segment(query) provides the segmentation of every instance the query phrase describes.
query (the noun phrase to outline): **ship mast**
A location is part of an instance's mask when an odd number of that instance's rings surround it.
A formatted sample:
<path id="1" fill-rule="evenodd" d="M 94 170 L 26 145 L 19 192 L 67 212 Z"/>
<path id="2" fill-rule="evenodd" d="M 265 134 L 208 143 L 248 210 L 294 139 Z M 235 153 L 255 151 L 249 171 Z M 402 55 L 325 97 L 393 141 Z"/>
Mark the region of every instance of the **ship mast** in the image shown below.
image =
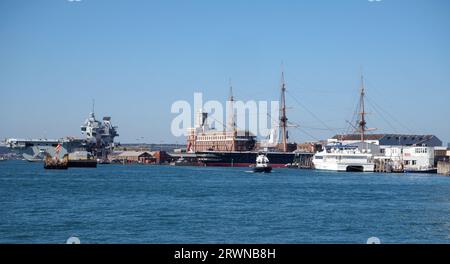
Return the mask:
<path id="1" fill-rule="evenodd" d="M 228 126 L 230 130 L 231 128 L 232 135 L 232 139 L 233 137 L 231 148 L 230 150 L 233 151 L 236 149 L 236 140 L 237 134 L 235 118 L 234 109 L 234 99 L 232 86 L 231 82 L 231 78 L 230 77 L 229 84 L 229 107 Z"/>
<path id="2" fill-rule="evenodd" d="M 282 70 L 281 79 L 281 96 L 280 115 L 280 125 L 282 132 L 282 146 L 283 152 L 287 152 L 287 125 L 286 108 L 285 97 L 286 87 L 284 77 L 284 70 Z"/>
<path id="3" fill-rule="evenodd" d="M 231 78 L 229 81 L 229 109 L 230 113 L 228 119 L 228 125 L 231 130 L 233 133 L 233 135 L 236 131 L 236 126 L 234 110 L 234 100 L 233 91 L 231 83 Z"/>
<path id="4" fill-rule="evenodd" d="M 364 98 L 365 94 L 364 79 L 362 75 L 361 76 L 361 82 L 360 101 L 360 119 L 357 124 L 359 129 L 360 134 L 361 142 L 364 142 L 365 137 L 366 125 L 365 116 L 366 114 L 365 109 Z"/>

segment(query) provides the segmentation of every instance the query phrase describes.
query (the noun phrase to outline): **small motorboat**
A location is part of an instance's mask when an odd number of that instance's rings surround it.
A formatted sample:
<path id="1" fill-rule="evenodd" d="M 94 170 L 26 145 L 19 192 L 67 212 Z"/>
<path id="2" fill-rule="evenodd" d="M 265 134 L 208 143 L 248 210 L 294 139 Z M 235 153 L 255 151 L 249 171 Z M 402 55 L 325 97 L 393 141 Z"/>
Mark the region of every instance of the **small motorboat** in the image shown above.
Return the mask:
<path id="1" fill-rule="evenodd" d="M 272 167 L 270 165 L 269 160 L 266 155 L 262 154 L 259 154 L 256 159 L 256 164 L 253 168 L 253 172 L 264 173 L 269 173 L 272 171 Z"/>
<path id="2" fill-rule="evenodd" d="M 403 172 L 406 173 L 419 173 L 436 174 L 437 172 L 437 168 L 429 167 L 431 168 L 424 168 L 408 169 L 404 169 Z"/>
<path id="3" fill-rule="evenodd" d="M 111 161 L 107 159 L 97 159 L 97 164 L 111 164 Z"/>
<path id="4" fill-rule="evenodd" d="M 192 162 L 182 157 L 181 157 L 174 162 L 170 163 L 170 165 L 177 166 L 195 166 L 200 164 L 196 162 Z"/>

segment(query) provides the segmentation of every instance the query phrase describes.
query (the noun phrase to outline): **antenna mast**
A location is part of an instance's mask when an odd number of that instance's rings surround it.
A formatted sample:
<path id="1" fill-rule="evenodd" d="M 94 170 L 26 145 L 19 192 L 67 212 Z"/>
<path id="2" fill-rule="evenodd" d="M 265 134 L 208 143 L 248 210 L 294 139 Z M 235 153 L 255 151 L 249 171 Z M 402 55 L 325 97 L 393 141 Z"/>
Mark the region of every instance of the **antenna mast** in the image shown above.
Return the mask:
<path id="1" fill-rule="evenodd" d="M 286 112 L 285 95 L 286 87 L 284 77 L 284 70 L 282 67 L 281 82 L 281 96 L 280 115 L 280 124 L 282 131 L 282 144 L 283 152 L 287 152 L 287 121 Z"/>

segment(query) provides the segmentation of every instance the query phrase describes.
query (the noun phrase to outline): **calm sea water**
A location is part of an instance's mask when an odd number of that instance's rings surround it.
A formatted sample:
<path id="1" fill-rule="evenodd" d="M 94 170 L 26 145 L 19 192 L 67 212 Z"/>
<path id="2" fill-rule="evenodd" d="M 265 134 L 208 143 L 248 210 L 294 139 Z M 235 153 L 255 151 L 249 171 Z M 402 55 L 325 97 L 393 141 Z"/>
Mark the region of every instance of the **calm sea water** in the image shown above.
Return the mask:
<path id="1" fill-rule="evenodd" d="M 333 173 L 309 170 L 279 169 L 270 174 L 256 174 L 248 172 L 246 168 L 198 168 L 194 167 L 101 165 L 96 169 L 72 168 L 66 171 L 44 170 L 42 163 L 30 163 L 22 161 L 0 162 L 0 243 L 64 243 L 69 236 L 78 236 L 82 243 L 364 243 L 370 236 L 376 236 L 384 243 L 450 243 L 450 177 L 420 174 Z"/>

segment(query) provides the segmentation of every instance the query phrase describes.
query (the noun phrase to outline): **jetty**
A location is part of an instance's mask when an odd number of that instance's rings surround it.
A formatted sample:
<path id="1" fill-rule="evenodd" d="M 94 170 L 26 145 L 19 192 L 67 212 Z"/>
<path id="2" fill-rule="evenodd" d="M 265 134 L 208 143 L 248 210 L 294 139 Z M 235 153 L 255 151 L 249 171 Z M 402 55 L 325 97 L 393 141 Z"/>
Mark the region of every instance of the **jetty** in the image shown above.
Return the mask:
<path id="1" fill-rule="evenodd" d="M 437 165 L 437 173 L 443 175 L 450 176 L 450 162 L 448 161 L 439 161 Z"/>

